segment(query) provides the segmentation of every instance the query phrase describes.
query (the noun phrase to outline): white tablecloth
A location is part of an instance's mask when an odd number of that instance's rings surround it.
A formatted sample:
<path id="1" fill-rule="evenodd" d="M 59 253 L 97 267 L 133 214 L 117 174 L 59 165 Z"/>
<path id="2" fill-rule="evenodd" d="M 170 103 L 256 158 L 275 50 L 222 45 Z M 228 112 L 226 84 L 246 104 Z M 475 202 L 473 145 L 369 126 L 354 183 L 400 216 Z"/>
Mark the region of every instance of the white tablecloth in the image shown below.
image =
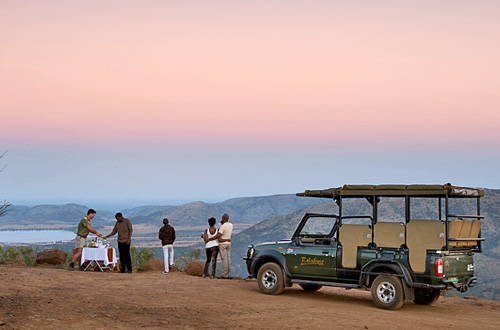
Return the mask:
<path id="1" fill-rule="evenodd" d="M 82 255 L 82 262 L 89 261 L 101 261 L 103 262 L 105 266 L 107 266 L 112 263 L 113 267 L 117 262 L 116 251 L 114 248 L 83 248 Z M 112 249 L 112 260 L 109 260 L 108 255 L 108 249 Z"/>

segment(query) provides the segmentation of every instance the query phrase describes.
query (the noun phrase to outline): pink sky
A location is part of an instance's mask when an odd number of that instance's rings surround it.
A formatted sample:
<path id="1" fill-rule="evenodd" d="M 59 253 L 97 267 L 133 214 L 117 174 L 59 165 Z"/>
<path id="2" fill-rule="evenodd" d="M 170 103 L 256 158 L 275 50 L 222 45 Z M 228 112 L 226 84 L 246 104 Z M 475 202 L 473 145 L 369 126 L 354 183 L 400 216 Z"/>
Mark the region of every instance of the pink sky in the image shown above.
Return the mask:
<path id="1" fill-rule="evenodd" d="M 114 198 L 217 198 L 294 192 L 351 183 L 445 183 L 500 188 L 497 172 L 500 161 L 500 1 L 490 1 L 283 1 L 7 1 L 0 1 L 0 153 L 10 150 L 0 162 L 8 165 L 0 177 L 0 200 Z M 125 182 L 135 189 L 116 191 Z"/>
<path id="2" fill-rule="evenodd" d="M 93 1 L 77 4 L 64 1 L 28 2 L 11 1 L 0 4 L 0 53 L 0 86 L 2 115 L 0 139 L 11 142 L 45 141 L 52 143 L 108 142 L 119 144 L 126 141 L 187 144 L 208 143 L 276 144 L 299 143 L 304 145 L 335 140 L 360 146 L 373 138 L 388 145 L 405 143 L 426 145 L 438 139 L 454 144 L 499 144 L 500 104 L 500 30 L 498 2 L 432 1 L 415 3 L 411 1 L 358 2 L 246 1 L 185 2 L 181 1 Z"/>

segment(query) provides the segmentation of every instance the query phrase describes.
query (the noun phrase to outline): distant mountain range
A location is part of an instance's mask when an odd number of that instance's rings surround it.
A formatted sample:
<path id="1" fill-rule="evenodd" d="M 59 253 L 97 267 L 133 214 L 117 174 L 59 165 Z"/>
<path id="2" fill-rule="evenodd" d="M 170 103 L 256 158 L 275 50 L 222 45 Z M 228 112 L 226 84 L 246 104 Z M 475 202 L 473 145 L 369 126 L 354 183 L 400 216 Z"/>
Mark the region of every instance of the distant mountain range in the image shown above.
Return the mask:
<path id="1" fill-rule="evenodd" d="M 229 213 L 230 221 L 236 224 L 254 224 L 273 216 L 287 214 L 309 206 L 324 202 L 325 200 L 301 198 L 291 195 L 274 195 L 272 196 L 236 198 L 217 203 L 193 202 L 176 206 L 143 206 L 122 210 L 123 215 L 131 219 L 134 224 L 144 224 L 161 226 L 163 218 L 168 218 L 173 226 L 192 227 L 206 226 L 208 218 L 215 217 L 219 220 L 224 213 Z M 42 205 L 31 207 L 13 205 L 4 217 L 0 218 L 0 229 L 67 229 L 71 227 L 76 227 L 80 219 L 85 216 L 87 211 L 91 206 L 75 204 L 67 204 L 63 205 Z M 114 213 L 97 209 L 97 213 L 92 223 L 96 229 L 115 223 Z"/>
<path id="2" fill-rule="evenodd" d="M 4 230 L 7 229 L 67 229 L 70 227 L 75 227 L 75 231 L 79 220 L 85 216 L 89 208 L 83 205 L 75 204 L 67 204 L 63 205 L 42 205 L 31 207 L 12 205 L 5 216 L 0 218 L 0 229 Z M 100 222 L 104 223 L 109 221 L 112 216 L 109 212 L 98 212 L 95 223 Z"/>
<path id="3" fill-rule="evenodd" d="M 306 212 L 338 214 L 338 209 L 331 199 L 305 198 L 292 195 L 275 195 L 273 196 L 234 198 L 218 203 L 193 202 L 176 206 L 143 206 L 122 210 L 124 216 L 130 218 L 140 234 L 134 234 L 134 242 L 139 246 L 148 239 L 157 245 L 156 234 L 163 218 L 167 217 L 173 226 L 179 229 L 179 236 L 188 242 L 192 242 L 191 249 L 203 247 L 198 233 L 206 226 L 208 218 L 213 216 L 220 220 L 223 213 L 228 213 L 237 233 L 232 236 L 232 266 L 234 275 L 243 277 L 247 276 L 245 264 L 242 259 L 246 252 L 248 244 L 289 239 L 299 221 Z M 500 300 L 500 280 L 497 275 L 500 271 L 500 190 L 485 189 L 481 212 L 485 217 L 482 229 L 482 235 L 486 240 L 483 245 L 483 253 L 475 255 L 477 274 L 480 284 L 466 294 L 489 299 Z M 80 219 L 85 216 L 89 206 L 73 204 L 63 205 L 41 205 L 33 207 L 13 206 L 8 214 L 0 219 L 0 230 L 11 229 L 64 229 L 74 231 Z M 396 221 L 404 220 L 404 206 L 399 199 L 387 199 L 379 208 L 379 213 Z M 435 205 L 430 204 L 428 199 L 412 204 L 413 218 L 436 218 Z M 97 230 L 109 229 L 115 222 L 114 213 L 97 209 L 97 214 L 92 224 Z M 350 214 L 369 214 L 371 208 L 365 203 L 358 201 L 348 201 L 345 209 Z M 457 205 L 454 212 L 461 213 L 461 208 Z M 144 244 L 143 246 L 156 246 Z"/>

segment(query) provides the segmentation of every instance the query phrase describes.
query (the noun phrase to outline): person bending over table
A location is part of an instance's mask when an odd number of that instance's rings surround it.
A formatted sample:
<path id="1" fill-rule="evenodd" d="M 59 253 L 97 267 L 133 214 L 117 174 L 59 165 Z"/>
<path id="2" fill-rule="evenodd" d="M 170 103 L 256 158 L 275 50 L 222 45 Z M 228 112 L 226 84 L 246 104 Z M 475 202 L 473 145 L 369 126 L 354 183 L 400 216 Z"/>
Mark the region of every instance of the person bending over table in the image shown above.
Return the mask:
<path id="1" fill-rule="evenodd" d="M 107 238 L 114 235 L 118 232 L 118 247 L 120 259 L 120 267 L 121 265 L 120 273 L 132 273 L 132 267 L 131 262 L 130 251 L 131 239 L 133 230 L 132 225 L 130 220 L 122 216 L 122 213 L 118 212 L 115 216 L 117 221 L 112 231 L 109 235 L 104 237 Z"/>
<path id="2" fill-rule="evenodd" d="M 83 248 L 87 242 L 87 237 L 90 232 L 95 234 L 100 237 L 103 236 L 99 232 L 91 227 L 91 220 L 95 217 L 96 211 L 92 209 L 89 209 L 86 217 L 82 218 L 78 226 L 76 239 L 75 240 L 75 245 L 76 251 L 68 268 L 70 271 L 74 270 L 74 264 L 76 260 L 80 260 L 82 253 Z M 83 266 L 81 263 L 79 266 L 79 270 L 83 270 Z"/>

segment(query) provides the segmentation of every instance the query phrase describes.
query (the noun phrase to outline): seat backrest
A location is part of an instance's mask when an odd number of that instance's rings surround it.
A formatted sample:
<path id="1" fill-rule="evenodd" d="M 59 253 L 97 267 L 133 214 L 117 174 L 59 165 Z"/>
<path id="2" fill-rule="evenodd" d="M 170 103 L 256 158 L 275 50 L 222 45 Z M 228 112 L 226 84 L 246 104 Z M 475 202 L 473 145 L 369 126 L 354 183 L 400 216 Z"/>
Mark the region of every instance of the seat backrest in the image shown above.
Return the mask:
<path id="1" fill-rule="evenodd" d="M 460 238 L 460 233 L 463 225 L 463 221 L 460 219 L 453 219 L 449 221 L 449 238 Z M 460 246 L 460 242 L 456 241 L 450 241 L 449 243 L 449 247 L 451 248 Z"/>
<path id="2" fill-rule="evenodd" d="M 480 231 L 482 222 L 479 220 L 472 220 L 470 234 L 469 233 L 469 238 L 479 238 L 479 235 Z M 478 245 L 478 241 L 470 241 L 466 243 L 468 247 L 474 247 Z"/>
<path id="3" fill-rule="evenodd" d="M 342 264 L 344 268 L 356 268 L 357 256 L 358 247 L 365 247 L 372 242 L 372 231 L 369 225 L 353 224 L 343 224 L 339 229 L 339 240 L 342 245 Z"/>
<path id="4" fill-rule="evenodd" d="M 424 273 L 426 269 L 427 250 L 441 250 L 445 245 L 445 224 L 439 220 L 411 220 L 406 224 L 407 236 L 407 244 L 409 251 L 409 262 L 413 271 L 417 273 Z"/>
<path id="5" fill-rule="evenodd" d="M 463 224 L 460 233 L 459 238 L 469 238 L 470 236 L 472 225 L 472 220 L 468 219 L 464 219 L 463 221 L 462 219 Z"/>
<path id="6" fill-rule="evenodd" d="M 314 243 L 315 241 L 315 239 L 313 238 L 307 237 L 303 237 L 299 239 L 301 240 L 300 241 L 303 243 Z"/>
<path id="7" fill-rule="evenodd" d="M 403 223 L 397 222 L 377 222 L 372 229 L 374 229 L 373 240 L 377 247 L 398 248 L 405 244 L 405 227 Z"/>

